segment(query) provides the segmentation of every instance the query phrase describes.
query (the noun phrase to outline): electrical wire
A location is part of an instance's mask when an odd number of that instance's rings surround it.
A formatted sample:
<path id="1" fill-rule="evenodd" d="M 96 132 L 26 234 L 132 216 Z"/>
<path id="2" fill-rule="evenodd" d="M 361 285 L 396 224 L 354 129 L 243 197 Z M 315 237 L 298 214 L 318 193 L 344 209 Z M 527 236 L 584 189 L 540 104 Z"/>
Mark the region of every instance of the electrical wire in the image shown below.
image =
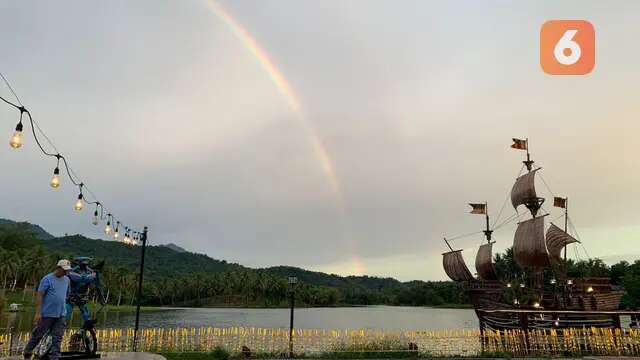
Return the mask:
<path id="1" fill-rule="evenodd" d="M 22 131 L 22 123 L 25 113 L 28 118 L 32 134 L 37 145 L 41 152 L 46 156 L 56 158 L 59 166 L 60 160 L 62 160 L 66 174 L 72 184 L 79 187 L 79 195 L 78 199 L 89 205 L 96 205 L 96 212 L 100 207 L 100 220 L 104 219 L 104 213 L 108 211 L 92 190 L 83 183 L 80 178 L 70 165 L 68 159 L 62 155 L 55 145 L 32 116 L 30 111 L 25 107 L 11 85 L 2 72 L 0 72 L 0 76 L 5 84 L 16 99 L 17 104 L 9 100 L 4 97 L 0 96 L 0 100 L 20 111 L 20 115 L 18 124 L 21 128 L 16 130 Z M 47 151 L 39 139 L 38 133 L 45 139 L 48 144 L 55 152 Z M 112 213 L 108 212 L 110 220 L 124 226 L 121 222 L 116 220 Z M 87 191 L 91 196 L 93 200 L 88 200 L 83 194 L 83 189 Z M 143 235 L 143 232 L 136 231 L 126 225 L 127 232 L 132 231 Z"/>

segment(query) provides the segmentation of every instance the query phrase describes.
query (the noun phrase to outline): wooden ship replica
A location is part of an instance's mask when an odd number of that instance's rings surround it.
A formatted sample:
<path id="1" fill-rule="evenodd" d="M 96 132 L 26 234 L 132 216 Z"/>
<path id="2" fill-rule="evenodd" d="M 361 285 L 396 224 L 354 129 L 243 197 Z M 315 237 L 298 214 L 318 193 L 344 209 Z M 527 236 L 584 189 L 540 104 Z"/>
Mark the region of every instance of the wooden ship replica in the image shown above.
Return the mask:
<path id="1" fill-rule="evenodd" d="M 463 258 L 462 251 L 452 248 L 450 242 L 444 239 L 449 251 L 443 254 L 443 266 L 446 273 L 453 281 L 462 283 L 472 302 L 479 320 L 481 330 L 488 329 L 498 330 L 511 329 L 538 329 L 580 327 L 621 327 L 620 315 L 636 315 L 626 312 L 619 311 L 620 301 L 625 291 L 610 284 L 610 278 L 586 277 L 574 278 L 567 276 L 566 246 L 579 241 L 567 231 L 568 215 L 566 198 L 554 197 L 554 206 L 564 208 L 564 229 L 550 222 L 545 233 L 545 221 L 547 214 L 539 214 L 545 199 L 539 196 L 535 188 L 535 179 L 541 168 L 534 168 L 528 149 L 528 140 L 514 139 L 513 149 L 526 150 L 526 158 L 523 162 L 527 172 L 517 178 L 511 192 L 511 203 L 517 212 L 520 206 L 526 208 L 528 218 L 518 223 L 513 242 L 513 259 L 521 271 L 517 274 L 504 275 L 499 278 L 493 263 L 492 247 L 494 243 L 486 204 L 470 204 L 473 209 L 471 213 L 485 215 L 486 226 L 483 232 L 486 240 L 479 248 L 475 259 L 476 277 L 472 275 Z"/>

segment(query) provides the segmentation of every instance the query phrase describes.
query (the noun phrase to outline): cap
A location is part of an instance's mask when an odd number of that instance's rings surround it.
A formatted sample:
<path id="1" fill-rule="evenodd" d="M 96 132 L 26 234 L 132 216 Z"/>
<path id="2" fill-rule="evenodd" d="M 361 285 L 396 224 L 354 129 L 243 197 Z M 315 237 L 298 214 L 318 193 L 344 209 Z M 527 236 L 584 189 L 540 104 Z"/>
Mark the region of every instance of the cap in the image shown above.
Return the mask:
<path id="1" fill-rule="evenodd" d="M 63 259 L 62 259 L 58 261 L 57 266 L 58 267 L 59 267 L 66 271 L 71 269 L 70 263 L 69 260 Z"/>

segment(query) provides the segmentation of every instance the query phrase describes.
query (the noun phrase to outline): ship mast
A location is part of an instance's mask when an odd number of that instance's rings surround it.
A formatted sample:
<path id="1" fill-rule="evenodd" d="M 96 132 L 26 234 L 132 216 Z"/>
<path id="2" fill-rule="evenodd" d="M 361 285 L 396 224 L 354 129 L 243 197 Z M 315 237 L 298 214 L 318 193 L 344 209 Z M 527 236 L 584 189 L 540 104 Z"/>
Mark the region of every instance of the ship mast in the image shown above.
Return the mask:
<path id="1" fill-rule="evenodd" d="M 545 200 L 544 198 L 538 197 L 533 197 L 524 203 L 525 207 L 530 211 L 531 215 L 535 218 L 538 212 Z M 535 163 L 531 158 L 529 148 L 528 137 L 524 141 L 524 148 L 526 151 L 526 160 L 523 161 L 523 164 L 526 166 L 528 173 L 531 173 L 533 169 L 533 164 Z"/>
<path id="2" fill-rule="evenodd" d="M 526 155 L 527 159 L 524 161 L 523 162 L 529 172 L 531 171 L 534 163 L 534 161 L 530 159 L 530 154 L 529 149 L 528 138 L 525 139 L 525 143 Z"/>
<path id="3" fill-rule="evenodd" d="M 485 200 L 485 208 L 486 226 L 486 230 L 482 231 L 485 235 L 487 242 L 487 243 L 491 243 L 492 234 L 493 232 L 490 228 L 489 219 L 488 204 Z"/>
<path id="4" fill-rule="evenodd" d="M 568 198 L 569 197 L 565 198 L 565 214 L 564 229 L 565 233 L 568 233 Z M 565 275 L 565 277 L 568 269 L 567 258 L 567 248 L 565 245 L 564 250 L 564 255 Z"/>

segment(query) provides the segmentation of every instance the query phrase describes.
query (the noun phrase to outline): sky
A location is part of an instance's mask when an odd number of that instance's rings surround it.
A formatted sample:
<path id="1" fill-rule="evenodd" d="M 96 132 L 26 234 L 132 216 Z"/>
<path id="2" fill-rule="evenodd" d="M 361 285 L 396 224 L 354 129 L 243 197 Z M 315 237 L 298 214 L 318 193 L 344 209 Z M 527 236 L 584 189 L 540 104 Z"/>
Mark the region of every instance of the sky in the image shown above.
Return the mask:
<path id="1" fill-rule="evenodd" d="M 442 238 L 483 230 L 483 217 L 468 214 L 468 202 L 488 202 L 493 224 L 519 170 L 525 153 L 508 148 L 512 137 L 529 138 L 532 155 L 550 189 L 537 182 L 544 196 L 569 196 L 569 213 L 583 245 L 571 245 L 568 255 L 575 258 L 601 257 L 609 261 L 640 258 L 638 131 L 639 50 L 633 45 L 640 36 L 640 3 L 585 1 L 304 1 L 291 0 L 181 1 L 44 1 L 0 2 L 0 69 L 43 129 L 83 181 L 114 214 L 136 228 L 148 225 L 150 244 L 175 243 L 191 251 L 253 267 L 288 265 L 341 274 L 391 276 L 400 279 L 445 280 L 441 264 Z M 37 223 L 55 235 L 80 233 L 93 238 L 105 237 L 101 228 L 90 224 L 91 208 L 79 214 L 72 210 L 78 191 L 65 179 L 56 191 L 47 186 L 56 162 L 39 154 L 32 137 L 25 134 L 24 147 L 17 151 L 1 146 L 0 217 Z M 587 76 L 549 76 L 540 69 L 538 52 L 540 25 L 550 19 L 588 19 L 596 30 L 596 66 Z M 469 267 L 483 236 L 477 234 L 451 242 L 464 251 Z M 18 117 L 16 110 L 0 105 L 0 118 L 8 142 Z M 510 223 L 495 232 L 497 251 L 511 246 L 516 223 Z M 546 202 L 551 221 L 563 214 Z M 505 219 L 515 212 L 508 202 L 500 218 Z M 12 99 L 8 89 L 0 86 L 0 95 Z"/>

